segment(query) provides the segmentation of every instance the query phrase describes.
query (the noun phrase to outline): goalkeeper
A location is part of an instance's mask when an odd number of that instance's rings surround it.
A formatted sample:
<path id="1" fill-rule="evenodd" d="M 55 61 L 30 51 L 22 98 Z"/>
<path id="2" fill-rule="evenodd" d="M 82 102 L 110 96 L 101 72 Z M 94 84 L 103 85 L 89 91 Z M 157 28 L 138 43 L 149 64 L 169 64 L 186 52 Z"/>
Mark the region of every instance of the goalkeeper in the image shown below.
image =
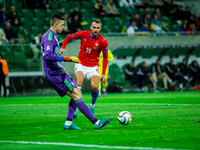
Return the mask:
<path id="1" fill-rule="evenodd" d="M 77 87 L 76 83 L 73 78 L 70 77 L 66 72 L 64 68 L 61 63 L 61 61 L 67 61 L 71 62 L 80 63 L 80 61 L 77 57 L 73 57 L 61 56 L 59 55 L 64 54 L 60 50 L 60 48 L 57 37 L 57 33 L 61 33 L 63 31 L 64 27 L 64 18 L 56 14 L 55 14 L 51 16 L 50 25 L 50 29 L 43 35 L 41 43 L 41 47 L 43 56 L 43 65 L 46 79 L 56 92 L 62 97 L 66 95 L 67 95 L 72 98 L 71 99 L 68 106 L 68 112 L 66 121 L 64 124 L 64 130 L 72 130 L 81 129 L 75 125 L 72 121 L 73 119 L 75 109 L 76 111 L 77 106 L 81 112 L 94 124 L 95 128 L 96 129 L 100 129 L 112 121 L 112 117 L 106 120 L 98 120 L 93 114 L 89 108 L 85 103 L 82 97 L 82 93 L 81 92 Z"/>
<path id="2" fill-rule="evenodd" d="M 102 87 L 103 85 L 103 96 L 106 96 L 106 90 L 108 86 L 108 80 L 107 82 L 109 71 L 109 67 L 107 66 L 105 73 L 105 82 L 102 83 L 100 80 L 99 85 L 99 96 L 101 96 Z M 99 59 L 99 75 L 101 79 L 102 70 L 103 66 L 103 56 L 101 51 Z M 113 61 L 114 59 L 112 52 L 109 50 L 108 51 L 108 61 Z"/>

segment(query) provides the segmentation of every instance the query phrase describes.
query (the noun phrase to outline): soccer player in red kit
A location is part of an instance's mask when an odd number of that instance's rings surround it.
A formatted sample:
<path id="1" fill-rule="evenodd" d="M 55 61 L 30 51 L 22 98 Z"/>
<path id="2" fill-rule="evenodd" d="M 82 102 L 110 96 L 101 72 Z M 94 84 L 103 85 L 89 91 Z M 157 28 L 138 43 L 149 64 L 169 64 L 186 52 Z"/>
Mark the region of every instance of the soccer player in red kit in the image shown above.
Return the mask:
<path id="1" fill-rule="evenodd" d="M 61 54 L 64 54 L 65 48 L 68 43 L 71 39 L 79 39 L 81 40 L 81 44 L 78 58 L 80 59 L 81 63 L 82 64 L 75 64 L 75 75 L 77 86 L 81 89 L 85 77 L 86 75 L 88 80 L 89 80 L 92 91 L 91 93 L 92 97 L 91 103 L 90 106 L 91 111 L 94 113 L 94 108 L 96 100 L 98 96 L 99 90 L 98 91 L 99 79 L 98 67 L 99 57 L 102 50 L 103 56 L 103 69 L 101 78 L 102 82 L 105 82 L 105 73 L 108 62 L 108 44 L 106 39 L 99 33 L 101 30 L 101 21 L 97 19 L 96 19 L 94 20 L 93 20 L 90 27 L 90 31 L 80 31 L 70 35 L 66 37 L 60 51 Z M 77 113 L 75 110 L 75 116 L 73 117 L 77 117 Z"/>

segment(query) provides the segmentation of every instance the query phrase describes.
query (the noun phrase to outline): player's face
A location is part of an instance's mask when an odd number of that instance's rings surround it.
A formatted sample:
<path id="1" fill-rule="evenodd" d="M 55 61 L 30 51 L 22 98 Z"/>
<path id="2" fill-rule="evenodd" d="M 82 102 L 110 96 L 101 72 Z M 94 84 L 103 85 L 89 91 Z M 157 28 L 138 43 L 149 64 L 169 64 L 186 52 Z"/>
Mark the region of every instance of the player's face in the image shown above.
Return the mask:
<path id="1" fill-rule="evenodd" d="M 93 22 L 90 28 L 92 36 L 95 37 L 99 36 L 98 35 L 101 30 L 101 23 L 99 23 Z"/>
<path id="2" fill-rule="evenodd" d="M 61 33 L 63 31 L 64 27 L 64 21 L 62 19 L 56 26 L 57 33 Z"/>

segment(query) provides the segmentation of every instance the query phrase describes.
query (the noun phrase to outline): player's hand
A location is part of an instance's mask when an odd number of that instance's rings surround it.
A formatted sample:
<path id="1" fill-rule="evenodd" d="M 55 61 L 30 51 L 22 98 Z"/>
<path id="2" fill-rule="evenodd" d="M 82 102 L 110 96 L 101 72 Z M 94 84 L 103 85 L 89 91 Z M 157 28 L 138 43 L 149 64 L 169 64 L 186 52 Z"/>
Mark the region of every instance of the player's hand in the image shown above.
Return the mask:
<path id="1" fill-rule="evenodd" d="M 73 62 L 77 63 L 81 63 L 81 62 L 77 57 L 73 56 L 70 57 L 64 56 L 64 61 Z"/>
<path id="2" fill-rule="evenodd" d="M 101 76 L 101 81 L 102 83 L 106 82 L 105 77 L 105 75 L 103 73 Z"/>
<path id="3" fill-rule="evenodd" d="M 60 50 L 60 55 L 63 55 L 65 51 L 64 47 L 63 49 L 62 47 Z"/>
<path id="4" fill-rule="evenodd" d="M 81 61 L 79 60 L 80 59 L 74 56 L 72 56 L 70 57 L 72 61 L 77 63 L 81 63 Z"/>

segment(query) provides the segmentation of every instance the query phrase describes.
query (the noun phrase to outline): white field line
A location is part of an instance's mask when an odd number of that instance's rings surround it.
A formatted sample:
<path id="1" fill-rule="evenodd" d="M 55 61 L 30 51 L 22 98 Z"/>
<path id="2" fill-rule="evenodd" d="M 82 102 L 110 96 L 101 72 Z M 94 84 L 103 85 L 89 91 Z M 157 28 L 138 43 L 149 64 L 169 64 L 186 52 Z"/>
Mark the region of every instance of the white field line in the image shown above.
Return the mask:
<path id="1" fill-rule="evenodd" d="M 196 105 L 200 105 L 200 104 L 177 104 L 163 103 L 100 103 L 97 105 L 110 105 L 112 104 L 112 106 L 115 105 L 143 105 L 154 106 L 158 105 L 159 106 L 178 106 L 176 105 L 181 106 L 189 106 Z M 66 103 L 55 103 L 51 104 L 0 104 L 0 107 L 5 106 L 32 106 L 36 105 L 34 106 L 45 105 L 58 105 L 56 106 L 61 105 L 67 105 L 68 107 L 68 103 L 64 104 Z"/>
<path id="2" fill-rule="evenodd" d="M 189 150 L 187 149 L 177 149 L 165 148 L 161 148 L 145 147 L 140 147 L 124 146 L 117 146 L 101 145 L 96 145 L 86 144 L 70 143 L 66 143 L 50 142 L 41 142 L 25 141 L 0 141 L 0 143 L 4 143 L 21 144 L 27 144 L 44 145 L 49 145 L 66 146 L 70 146 L 83 147 L 87 148 L 87 147 L 91 148 L 95 148 L 110 149 L 127 149 L 144 150 Z"/>

